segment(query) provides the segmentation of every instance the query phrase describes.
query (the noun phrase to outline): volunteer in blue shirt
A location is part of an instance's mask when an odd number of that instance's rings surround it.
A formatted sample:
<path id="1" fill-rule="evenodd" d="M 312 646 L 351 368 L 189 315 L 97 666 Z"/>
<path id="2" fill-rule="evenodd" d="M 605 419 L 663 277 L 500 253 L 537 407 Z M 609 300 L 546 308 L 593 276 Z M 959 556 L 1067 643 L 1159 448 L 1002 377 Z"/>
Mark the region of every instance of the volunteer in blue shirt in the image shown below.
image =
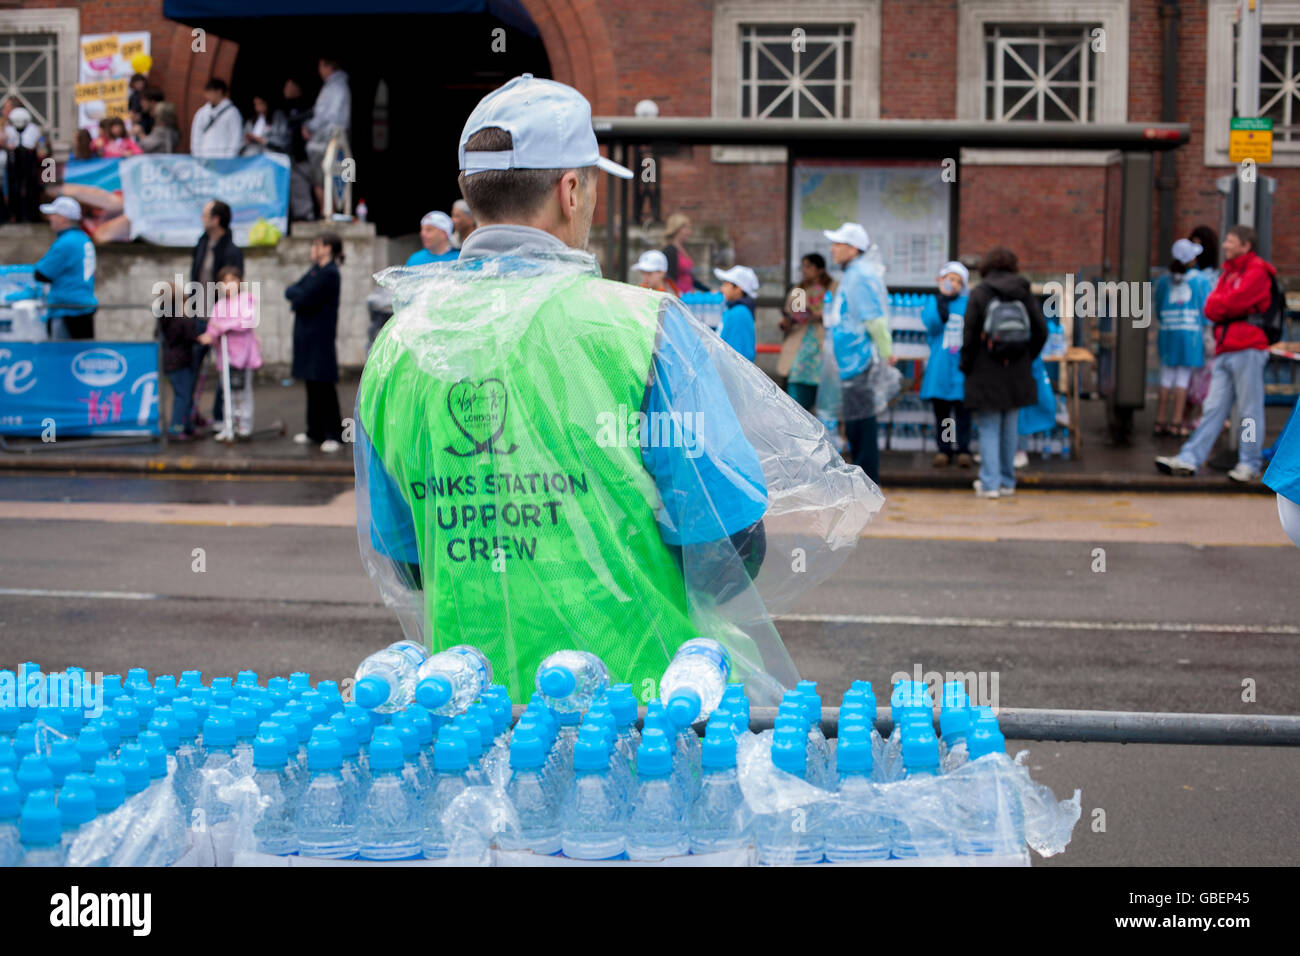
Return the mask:
<path id="1" fill-rule="evenodd" d="M 1284 530 L 1296 546 L 1300 548 L 1300 421 L 1300 404 L 1297 404 L 1274 447 L 1274 452 L 1268 468 L 1263 477 L 1263 483 L 1276 493 L 1280 520 Z"/>
<path id="2" fill-rule="evenodd" d="M 56 237 L 48 251 L 35 265 L 35 279 L 49 283 L 49 335 L 56 339 L 92 339 L 94 335 L 93 320 L 98 305 L 93 286 L 97 262 L 95 248 L 91 239 L 80 227 L 82 212 L 79 203 L 70 197 L 60 196 L 52 202 L 39 207 L 41 213 L 47 215 Z"/>
<path id="3" fill-rule="evenodd" d="M 715 274 L 722 282 L 722 292 L 727 306 L 722 316 L 719 334 L 723 340 L 740 354 L 753 362 L 756 356 L 755 316 L 754 310 L 759 281 L 754 271 L 749 267 L 737 265 L 728 270 L 715 269 Z"/>
<path id="4" fill-rule="evenodd" d="M 831 244 L 832 259 L 844 272 L 824 321 L 829 333 L 842 390 L 842 420 L 853 460 L 875 482 L 879 482 L 879 457 L 874 400 L 869 386 L 867 373 L 875 356 L 886 362 L 891 361 L 892 351 L 886 288 L 877 270 L 872 268 L 864 254 L 869 247 L 869 237 L 864 227 L 857 223 L 846 223 L 836 230 L 823 232 Z"/>
<path id="5" fill-rule="evenodd" d="M 1160 363 L 1160 387 L 1154 429 L 1155 436 L 1175 435 L 1186 436 L 1191 432 L 1182 425 L 1188 386 L 1193 371 L 1204 366 L 1204 304 L 1212 288 L 1211 282 L 1193 266 L 1203 251 L 1201 244 L 1181 237 L 1173 245 L 1169 272 L 1157 280 L 1155 292 L 1157 315 L 1159 326 L 1157 340 Z M 1166 413 L 1171 395 L 1173 399 L 1172 419 L 1166 419 Z"/>
<path id="6" fill-rule="evenodd" d="M 433 211 L 426 214 L 421 221 L 420 235 L 423 248 L 412 254 L 406 262 L 407 267 L 437 262 L 454 261 L 459 257 L 459 250 L 452 247 L 450 238 L 454 231 L 451 218 L 443 212 Z"/>
<path id="7" fill-rule="evenodd" d="M 959 365 L 964 332 L 964 315 L 968 296 L 969 272 L 961 262 L 950 261 L 941 268 L 938 278 L 938 294 L 926 300 L 922 316 L 926 328 L 929 350 L 919 397 L 932 402 L 936 425 L 936 438 L 939 450 L 932 461 L 933 467 L 946 467 L 954 462 L 961 467 L 970 467 L 974 464 L 970 451 L 971 416 L 963 404 L 965 384 Z"/>

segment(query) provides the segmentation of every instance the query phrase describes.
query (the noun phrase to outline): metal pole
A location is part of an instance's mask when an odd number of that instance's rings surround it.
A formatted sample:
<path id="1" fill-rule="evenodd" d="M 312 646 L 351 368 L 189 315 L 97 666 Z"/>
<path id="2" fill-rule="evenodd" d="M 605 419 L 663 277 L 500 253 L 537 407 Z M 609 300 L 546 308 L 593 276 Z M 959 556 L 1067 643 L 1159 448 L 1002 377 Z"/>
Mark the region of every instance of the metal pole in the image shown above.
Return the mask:
<path id="1" fill-rule="evenodd" d="M 1261 0 L 1240 0 L 1238 68 L 1238 83 L 1236 113 L 1237 117 L 1252 118 L 1259 116 L 1259 87 L 1261 31 Z M 1257 213 L 1256 196 L 1257 183 L 1252 178 L 1248 183 L 1243 177 L 1239 177 L 1237 223 L 1255 227 Z"/>

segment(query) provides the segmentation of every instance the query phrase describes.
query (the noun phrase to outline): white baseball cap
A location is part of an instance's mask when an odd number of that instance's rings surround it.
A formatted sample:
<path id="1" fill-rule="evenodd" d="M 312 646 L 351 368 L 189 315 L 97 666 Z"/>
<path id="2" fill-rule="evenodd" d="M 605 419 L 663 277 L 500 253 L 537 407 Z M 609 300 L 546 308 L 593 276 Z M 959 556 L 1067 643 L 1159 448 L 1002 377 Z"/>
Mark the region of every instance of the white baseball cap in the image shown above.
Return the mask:
<path id="1" fill-rule="evenodd" d="M 439 211 L 431 211 L 421 218 L 420 226 L 431 225 L 443 231 L 449 237 L 453 234 L 454 228 L 452 221 L 448 215 Z"/>
<path id="2" fill-rule="evenodd" d="M 841 225 L 836 231 L 824 231 L 824 236 L 832 242 L 844 243 L 865 251 L 869 246 L 868 234 L 862 225 L 852 222 L 848 222 Z"/>
<path id="3" fill-rule="evenodd" d="M 755 296 L 759 288 L 759 281 L 753 269 L 745 266 L 737 265 L 727 270 L 715 269 L 714 274 L 719 280 L 731 282 L 736 285 L 746 294 L 750 296 Z"/>
<path id="4" fill-rule="evenodd" d="M 1172 254 L 1173 258 L 1182 263 L 1192 263 L 1205 251 L 1202 245 L 1192 240 L 1185 238 L 1180 238 L 1173 243 Z"/>
<path id="5" fill-rule="evenodd" d="M 633 270 L 643 272 L 654 272 L 661 271 L 666 272 L 668 268 L 668 261 L 663 252 L 656 250 L 647 250 L 641 254 L 638 260 L 633 266 Z"/>
<path id="6" fill-rule="evenodd" d="M 459 146 L 459 168 L 467 175 L 486 170 L 524 169 L 568 169 L 594 166 L 625 179 L 633 179 L 632 171 L 601 156 L 592 124 L 590 103 L 578 91 L 564 84 L 523 74 L 484 97 L 471 113 L 461 134 Z M 473 134 L 487 128 L 499 128 L 511 134 L 513 149 L 493 151 L 467 151 L 466 144 Z"/>
<path id="7" fill-rule="evenodd" d="M 74 199 L 68 196 L 59 196 L 50 203 L 39 205 L 39 211 L 44 215 L 60 215 L 75 220 L 80 220 L 83 214 L 80 204 Z"/>
<path id="8" fill-rule="evenodd" d="M 949 274 L 956 274 L 960 276 L 964 284 L 969 284 L 969 270 L 961 262 L 953 260 L 942 266 L 938 273 L 939 278 Z"/>

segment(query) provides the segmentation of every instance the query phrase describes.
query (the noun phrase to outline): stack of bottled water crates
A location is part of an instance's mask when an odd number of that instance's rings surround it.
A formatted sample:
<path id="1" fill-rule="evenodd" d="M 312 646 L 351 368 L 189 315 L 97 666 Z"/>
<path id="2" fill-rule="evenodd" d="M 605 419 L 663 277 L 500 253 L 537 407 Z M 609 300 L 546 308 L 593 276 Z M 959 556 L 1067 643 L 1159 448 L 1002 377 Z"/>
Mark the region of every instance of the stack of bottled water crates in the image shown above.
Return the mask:
<path id="1" fill-rule="evenodd" d="M 140 668 L 94 680 L 78 669 L 47 676 L 32 662 L 0 674 L 0 865 L 172 865 L 210 838 L 216 863 L 260 863 L 295 856 L 334 860 L 464 860 L 460 839 L 483 824 L 474 815 L 485 795 L 498 810 L 484 838 L 507 864 L 522 853 L 584 860 L 663 860 L 709 853 L 716 862 L 781 864 L 979 857 L 1002 860 L 1024 852 L 1027 817 L 1021 799 L 1037 800 L 1034 825 L 1069 835 L 1068 804 L 1042 806 L 1024 769 L 1010 762 L 993 711 L 972 705 L 961 685 L 945 685 L 937 735 L 928 685 L 902 680 L 889 698 L 893 732 L 881 739 L 873 687 L 859 680 L 842 696 L 836 740 L 826 739 L 817 684 L 805 681 L 786 693 L 769 731 L 752 732 L 749 702 L 722 644 L 704 637 L 682 644 L 661 678 L 658 697 L 640 709 L 630 684 L 615 684 L 598 656 L 574 649 L 555 652 L 537 670 L 534 693 L 512 725 L 513 705 L 482 652 L 464 645 L 433 653 L 403 641 L 368 656 L 356 671 L 353 701 L 345 701 L 335 681 L 312 682 L 304 672 L 262 680 L 252 670 L 205 681 L 198 670 L 152 678 Z"/>

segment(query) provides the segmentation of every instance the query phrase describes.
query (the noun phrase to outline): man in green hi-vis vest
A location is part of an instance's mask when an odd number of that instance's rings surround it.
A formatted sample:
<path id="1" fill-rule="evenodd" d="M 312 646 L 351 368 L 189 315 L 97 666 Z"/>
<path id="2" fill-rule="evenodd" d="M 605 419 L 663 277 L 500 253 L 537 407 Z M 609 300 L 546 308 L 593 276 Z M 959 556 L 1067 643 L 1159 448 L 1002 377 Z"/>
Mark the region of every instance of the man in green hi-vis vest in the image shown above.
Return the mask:
<path id="1" fill-rule="evenodd" d="M 463 244 L 459 261 L 392 270 L 382 279 L 394 291 L 395 315 L 373 343 L 358 394 L 357 468 L 359 532 L 366 565 L 387 599 L 433 650 L 466 643 L 482 649 L 516 702 L 528 697 L 540 661 L 556 650 L 576 647 L 601 656 L 615 681 L 632 682 L 639 696 L 654 687 L 678 645 L 702 633 L 730 643 L 739 674 L 770 666 L 734 629 L 713 631 L 708 609 L 746 592 L 763 559 L 768 492 L 757 453 L 746 438 L 716 368 L 700 327 L 675 298 L 603 279 L 586 246 L 596 198 L 596 167 L 628 179 L 632 173 L 600 156 L 586 99 L 568 86 L 524 75 L 487 96 L 470 115 L 460 141 L 461 190 L 481 224 Z M 794 673 L 777 639 L 781 670 Z"/>

